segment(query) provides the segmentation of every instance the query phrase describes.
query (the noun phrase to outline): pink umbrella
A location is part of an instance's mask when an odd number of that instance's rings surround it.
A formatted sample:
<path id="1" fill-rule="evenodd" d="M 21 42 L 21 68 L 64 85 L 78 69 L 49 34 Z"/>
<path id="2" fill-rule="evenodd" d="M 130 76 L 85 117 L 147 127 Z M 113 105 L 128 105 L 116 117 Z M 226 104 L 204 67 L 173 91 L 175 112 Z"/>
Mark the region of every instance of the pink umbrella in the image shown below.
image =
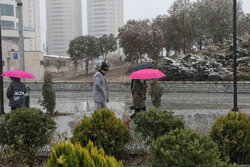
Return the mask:
<path id="1" fill-rule="evenodd" d="M 26 72 L 19 70 L 11 70 L 13 71 L 8 71 L 4 72 L 1 76 L 11 77 L 20 78 L 35 79 L 34 75 L 31 73 Z"/>
<path id="2" fill-rule="evenodd" d="M 129 77 L 132 79 L 147 79 L 160 78 L 167 75 L 164 74 L 164 73 L 157 69 L 144 69 L 142 70 L 136 71 L 132 73 Z"/>

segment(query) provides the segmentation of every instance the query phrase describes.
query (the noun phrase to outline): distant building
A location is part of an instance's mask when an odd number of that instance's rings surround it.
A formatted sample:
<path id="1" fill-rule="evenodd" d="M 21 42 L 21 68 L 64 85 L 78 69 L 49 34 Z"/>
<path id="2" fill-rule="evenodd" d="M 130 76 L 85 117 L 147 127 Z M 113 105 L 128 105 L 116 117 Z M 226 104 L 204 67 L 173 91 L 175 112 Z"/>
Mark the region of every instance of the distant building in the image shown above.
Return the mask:
<path id="1" fill-rule="evenodd" d="M 41 51 L 26 51 L 24 52 L 25 70 L 26 72 L 30 72 L 37 78 L 29 81 L 40 81 L 43 79 L 44 67 L 44 57 Z M 18 45 L 12 43 L 5 40 L 3 40 L 2 42 L 2 46 L 3 64 L 3 71 L 6 71 L 20 69 L 20 54 L 18 51 Z M 4 77 L 4 81 L 8 81 L 8 77 Z"/>
<path id="2" fill-rule="evenodd" d="M 82 5 L 81 0 L 46 0 L 47 30 L 47 51 L 49 55 L 57 55 L 66 56 L 70 41 L 71 40 L 72 40 L 76 37 L 82 35 Z"/>
<path id="3" fill-rule="evenodd" d="M 87 0 L 87 15 L 88 31 L 88 35 L 93 35 L 91 36 L 99 37 L 105 34 L 114 34 L 116 37 L 118 34 L 118 28 L 122 27 L 124 23 L 124 1 L 122 0 Z"/>
<path id="4" fill-rule="evenodd" d="M 41 36 L 40 15 L 40 0 L 22 0 L 23 6 L 23 23 L 24 45 L 24 50 L 27 51 L 40 51 L 42 50 L 41 43 Z M 1 23 L 2 31 L 2 39 L 14 44 L 18 44 L 19 38 L 18 30 L 19 28 L 18 13 L 17 6 L 17 2 L 20 0 L 0 0 Z"/>

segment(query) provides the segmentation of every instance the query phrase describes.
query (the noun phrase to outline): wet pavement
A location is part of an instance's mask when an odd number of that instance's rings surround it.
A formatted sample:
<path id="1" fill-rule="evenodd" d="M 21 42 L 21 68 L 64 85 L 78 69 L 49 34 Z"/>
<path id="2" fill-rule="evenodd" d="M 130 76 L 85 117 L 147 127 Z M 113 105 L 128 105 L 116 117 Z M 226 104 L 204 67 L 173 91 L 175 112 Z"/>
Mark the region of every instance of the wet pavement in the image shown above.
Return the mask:
<path id="1" fill-rule="evenodd" d="M 205 116 L 211 114 L 224 114 L 233 108 L 233 94 L 225 93 L 189 93 L 165 92 L 162 98 L 162 105 L 159 110 L 171 110 L 175 112 L 175 115 L 180 115 L 185 117 L 187 123 L 190 128 L 197 128 L 192 126 L 192 121 L 199 121 L 202 125 L 204 121 L 208 122 L 202 127 L 201 127 L 200 131 L 206 131 L 206 126 L 211 126 L 211 121 L 213 122 L 217 117 L 213 115 L 212 118 Z M 93 111 L 94 111 L 95 107 L 94 103 L 92 99 L 92 92 L 90 91 L 82 92 L 84 91 L 57 91 L 56 94 L 56 108 L 55 110 L 61 113 L 72 113 L 72 115 L 63 116 L 59 116 L 55 118 L 58 127 L 56 132 L 60 134 L 66 132 L 68 137 L 72 136 L 72 130 L 76 124 L 82 117 L 84 115 L 90 116 Z M 128 110 L 132 103 L 132 96 L 130 92 L 110 92 L 110 102 L 106 105 L 110 108 L 112 108 L 118 118 L 125 120 L 133 112 Z M 250 94 L 240 93 L 242 94 L 238 94 L 238 108 L 242 111 L 250 113 Z M 42 98 L 41 91 L 30 91 L 31 100 L 30 101 L 31 107 L 42 108 L 39 103 Z M 153 108 L 149 94 L 147 97 L 147 109 Z M 5 97 L 5 112 L 9 112 L 10 109 L 7 105 L 8 101 Z M 193 114 L 196 117 L 192 117 Z M 200 118 L 205 118 L 203 120 Z"/>

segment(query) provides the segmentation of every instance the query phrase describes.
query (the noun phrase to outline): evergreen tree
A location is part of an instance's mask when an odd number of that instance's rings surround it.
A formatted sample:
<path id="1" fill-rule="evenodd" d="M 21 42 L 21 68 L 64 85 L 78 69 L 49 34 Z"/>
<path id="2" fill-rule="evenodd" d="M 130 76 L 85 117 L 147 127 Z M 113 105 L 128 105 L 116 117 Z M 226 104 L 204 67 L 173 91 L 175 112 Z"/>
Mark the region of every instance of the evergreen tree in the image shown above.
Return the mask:
<path id="1" fill-rule="evenodd" d="M 50 73 L 48 72 L 46 72 L 44 76 L 44 81 L 43 85 L 42 90 L 43 99 L 41 104 L 46 111 L 48 113 L 52 116 L 53 115 L 56 103 L 56 97 L 55 92 L 52 85 L 52 77 Z"/>

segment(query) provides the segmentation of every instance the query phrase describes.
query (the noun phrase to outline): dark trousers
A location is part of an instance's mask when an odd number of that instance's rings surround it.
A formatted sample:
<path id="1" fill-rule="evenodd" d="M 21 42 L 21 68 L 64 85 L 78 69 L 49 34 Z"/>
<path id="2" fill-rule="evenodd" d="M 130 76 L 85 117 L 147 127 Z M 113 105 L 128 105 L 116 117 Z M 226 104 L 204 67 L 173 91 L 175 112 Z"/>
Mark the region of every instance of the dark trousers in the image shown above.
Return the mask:
<path id="1" fill-rule="evenodd" d="M 11 107 L 11 110 L 15 110 L 19 108 L 17 107 Z"/>
<path id="2" fill-rule="evenodd" d="M 135 112 L 130 116 L 130 119 L 133 119 L 136 115 L 138 112 L 142 111 L 146 111 L 146 107 L 142 108 L 135 108 Z"/>

